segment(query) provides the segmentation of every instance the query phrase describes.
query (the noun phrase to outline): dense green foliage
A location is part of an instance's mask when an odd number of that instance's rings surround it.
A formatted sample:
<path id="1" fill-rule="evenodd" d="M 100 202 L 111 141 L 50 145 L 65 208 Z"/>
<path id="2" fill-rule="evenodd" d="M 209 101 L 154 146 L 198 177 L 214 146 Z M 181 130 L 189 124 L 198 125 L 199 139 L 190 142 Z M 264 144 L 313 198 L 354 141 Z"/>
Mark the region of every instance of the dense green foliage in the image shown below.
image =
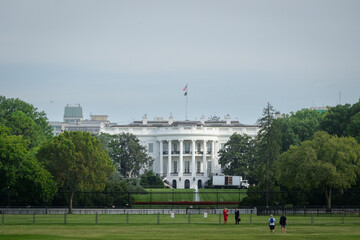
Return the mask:
<path id="1" fill-rule="evenodd" d="M 143 174 L 142 174 L 140 179 L 141 179 L 140 183 L 142 187 L 147 188 L 156 188 L 154 187 L 160 188 L 164 188 L 164 184 L 160 177 L 155 174 L 152 170 L 145 170 Z"/>
<path id="2" fill-rule="evenodd" d="M 8 199 L 8 203 L 2 200 L 3 205 L 12 203 L 19 205 L 24 203 L 33 205 L 42 205 L 53 197 L 57 190 L 56 185 L 50 173 L 46 170 L 42 164 L 38 162 L 34 155 L 42 141 L 48 139 L 52 136 L 50 127 L 47 122 L 46 116 L 44 112 L 38 112 L 33 106 L 18 99 L 8 99 L 0 95 L 0 193 L 14 196 Z"/>
<path id="3" fill-rule="evenodd" d="M 0 123 L 10 128 L 11 134 L 16 136 L 22 135 L 25 140 L 27 140 L 30 148 L 39 146 L 44 140 L 51 138 L 52 134 L 52 130 L 47 121 L 46 113 L 42 112 L 38 112 L 36 108 L 32 105 L 25 102 L 19 99 L 5 98 L 4 96 L 0 96 Z"/>
<path id="4" fill-rule="evenodd" d="M 266 207 L 274 200 L 269 199 L 269 191 L 278 190 L 274 178 L 275 172 L 274 163 L 281 150 L 281 133 L 279 124 L 275 117 L 275 111 L 272 106 L 268 103 L 267 107 L 264 109 L 262 118 L 259 119 L 258 122 L 260 128 L 258 133 L 257 140 L 256 167 L 254 171 L 254 174 L 257 180 L 257 183 L 259 188 L 266 191 Z"/>
<path id="5" fill-rule="evenodd" d="M 147 153 L 146 148 L 139 144 L 139 139 L 135 135 L 127 133 L 122 133 L 117 135 L 101 134 L 99 138 L 102 142 L 109 153 L 110 158 L 111 158 L 116 166 L 118 171 L 126 178 L 139 177 L 140 169 L 148 167 L 152 164 L 153 160 Z"/>
<path id="6" fill-rule="evenodd" d="M 357 176 L 360 174 L 360 146 L 353 137 L 342 137 L 332 136 L 325 132 L 316 132 L 312 139 L 302 142 L 300 146 L 293 146 L 281 155 L 276 163 L 277 175 L 277 179 L 279 183 L 291 189 L 312 190 L 317 189 L 325 192 L 327 209 L 331 210 L 331 193 L 333 189 L 338 189 L 342 191 L 349 188 L 356 183 Z"/>
<path id="7" fill-rule="evenodd" d="M 334 107 L 330 108 L 324 119 L 320 125 L 322 130 L 327 132 L 331 135 L 344 136 L 351 136 L 355 138 L 360 142 L 360 101 L 352 105 L 348 104 L 342 105 L 338 105 Z"/>
<path id="8" fill-rule="evenodd" d="M 72 212 L 72 201 L 75 191 L 102 191 L 105 187 L 105 183 L 109 176 L 113 173 L 114 169 L 112 162 L 109 158 L 108 153 L 104 150 L 100 141 L 86 132 L 82 132 L 65 132 L 58 136 L 54 137 L 50 140 L 44 143 L 39 150 L 37 157 L 44 163 L 48 170 L 52 173 L 60 187 L 70 193 L 69 206 L 69 211 Z"/>
<path id="9" fill-rule="evenodd" d="M 282 147 L 281 152 L 287 151 L 291 145 L 299 145 L 303 141 L 310 139 L 314 133 L 320 130 L 320 124 L 326 114 L 315 110 L 303 109 L 295 113 L 285 114 L 281 117 L 276 120 L 278 123 L 281 130 L 281 136 Z"/>
<path id="10" fill-rule="evenodd" d="M 255 140 L 249 136 L 245 134 L 243 135 L 235 133 L 233 134 L 225 145 L 225 147 L 219 151 L 219 163 L 223 166 L 224 174 L 229 175 L 242 176 L 246 179 L 250 180 L 250 182 L 253 182 L 253 178 L 251 170 L 255 165 L 255 155 L 256 151 L 255 146 Z"/>
<path id="11" fill-rule="evenodd" d="M 264 110 L 263 116 L 258 121 L 260 128 L 257 138 L 253 140 L 254 145 L 247 146 L 249 140 L 246 141 L 240 137 L 235 135 L 230 138 L 226 145 L 227 147 L 219 152 L 220 156 L 220 162 L 224 169 L 224 173 L 245 176 L 252 183 L 256 183 L 256 187 L 252 186 L 249 190 L 249 197 L 244 201 L 250 204 L 256 203 L 268 205 L 292 203 L 293 204 L 305 204 L 310 203 L 323 204 L 322 198 L 318 194 L 302 192 L 315 190 L 322 191 L 326 194 L 326 204 L 329 209 L 331 205 L 331 190 L 344 190 L 359 185 L 360 174 L 357 170 L 360 163 L 356 161 L 357 147 L 355 139 L 341 138 L 337 139 L 324 133 L 315 133 L 321 130 L 326 131 L 331 135 L 342 137 L 351 136 L 360 142 L 360 102 L 353 104 L 339 105 L 322 112 L 314 110 L 304 109 L 295 113 L 285 114 L 275 119 L 275 112 L 270 103 Z M 304 148 L 311 142 L 322 137 L 329 139 L 335 145 L 327 144 L 329 148 L 325 159 L 318 160 L 318 156 L 314 154 L 315 148 Z M 293 190 L 298 191 L 275 197 L 261 194 L 280 190 L 289 191 Z M 346 165 L 347 161 L 353 161 L 351 165 Z M 340 195 L 336 193 L 336 198 L 339 199 Z M 319 164 L 322 160 L 326 164 Z M 330 184 L 328 179 L 332 179 L 332 183 Z M 296 178 L 302 176 L 301 180 Z M 252 154 L 244 154 L 248 152 Z"/>

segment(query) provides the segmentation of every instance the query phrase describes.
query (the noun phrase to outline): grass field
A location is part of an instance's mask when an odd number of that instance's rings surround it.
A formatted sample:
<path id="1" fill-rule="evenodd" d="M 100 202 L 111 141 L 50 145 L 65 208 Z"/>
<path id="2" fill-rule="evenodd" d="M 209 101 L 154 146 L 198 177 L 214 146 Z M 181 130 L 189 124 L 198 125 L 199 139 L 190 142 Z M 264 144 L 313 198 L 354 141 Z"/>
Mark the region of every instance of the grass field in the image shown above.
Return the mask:
<path id="1" fill-rule="evenodd" d="M 324 216 L 314 217 L 314 225 L 311 225 L 311 216 L 288 216 L 289 223 L 286 234 L 282 234 L 278 225 L 274 236 L 270 234 L 267 224 L 268 217 L 264 216 L 252 216 L 251 220 L 253 224 L 250 224 L 250 215 L 241 215 L 242 220 L 239 225 L 235 225 L 231 214 L 229 217 L 228 225 L 224 225 L 220 217 L 221 223 L 219 225 L 219 215 L 210 215 L 205 219 L 202 214 L 190 216 L 190 225 L 188 215 L 177 215 L 173 218 L 168 215 L 130 215 L 126 221 L 126 215 L 98 215 L 98 224 L 95 224 L 96 219 L 96 215 L 67 215 L 66 220 L 66 224 L 64 224 L 64 215 L 37 215 L 33 225 L 33 215 L 5 215 L 4 220 L 5 225 L 0 225 L 0 240 L 15 239 L 104 239 L 108 240 L 115 239 L 169 239 L 173 240 L 180 239 L 271 239 L 346 239 L 360 239 L 360 217 L 357 215 L 344 217 L 344 224 L 342 224 L 342 216 Z"/>

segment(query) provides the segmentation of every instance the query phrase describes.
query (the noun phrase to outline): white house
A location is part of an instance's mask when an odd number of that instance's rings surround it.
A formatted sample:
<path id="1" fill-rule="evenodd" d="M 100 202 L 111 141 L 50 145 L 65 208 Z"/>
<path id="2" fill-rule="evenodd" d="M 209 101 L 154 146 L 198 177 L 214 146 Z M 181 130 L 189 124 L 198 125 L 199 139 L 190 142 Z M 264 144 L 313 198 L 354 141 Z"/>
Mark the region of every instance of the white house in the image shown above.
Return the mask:
<path id="1" fill-rule="evenodd" d="M 206 185 L 212 175 L 221 174 L 221 167 L 218 162 L 218 152 L 234 133 L 242 134 L 246 134 L 252 137 L 256 136 L 259 129 L 258 125 L 245 125 L 238 122 L 240 121 L 231 121 L 229 114 L 224 121 L 216 117 L 207 120 L 202 116 L 199 121 L 175 121 L 171 115 L 167 121 L 161 118 L 157 118 L 153 121 L 148 121 L 146 114 L 141 121 L 135 121 L 126 125 L 102 125 L 100 132 L 112 134 L 129 133 L 133 134 L 139 138 L 141 144 L 147 147 L 148 152 L 154 159 L 154 164 L 150 167 L 156 173 L 166 180 L 169 184 L 175 188 L 201 188 Z"/>

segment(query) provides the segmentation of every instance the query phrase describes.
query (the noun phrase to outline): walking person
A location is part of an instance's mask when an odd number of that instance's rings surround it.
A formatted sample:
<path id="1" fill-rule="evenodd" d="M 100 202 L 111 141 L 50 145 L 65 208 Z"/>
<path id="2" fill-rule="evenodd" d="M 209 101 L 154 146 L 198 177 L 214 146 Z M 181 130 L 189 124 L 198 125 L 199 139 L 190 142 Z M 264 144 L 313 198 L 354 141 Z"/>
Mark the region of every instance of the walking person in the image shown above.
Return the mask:
<path id="1" fill-rule="evenodd" d="M 271 216 L 270 214 L 270 217 L 268 221 L 270 230 L 271 233 L 274 234 L 275 224 L 275 219 L 272 214 Z"/>
<path id="2" fill-rule="evenodd" d="M 281 226 L 282 233 L 286 233 L 286 226 L 288 223 L 287 224 L 287 219 L 284 213 L 281 217 L 279 222 Z"/>
<path id="3" fill-rule="evenodd" d="M 224 219 L 224 224 L 227 224 L 228 212 L 230 211 L 226 208 L 225 207 L 223 211 Z"/>
<path id="4" fill-rule="evenodd" d="M 236 208 L 235 211 L 235 224 L 239 224 L 239 223 L 241 219 L 240 218 L 240 214 L 238 208 Z"/>

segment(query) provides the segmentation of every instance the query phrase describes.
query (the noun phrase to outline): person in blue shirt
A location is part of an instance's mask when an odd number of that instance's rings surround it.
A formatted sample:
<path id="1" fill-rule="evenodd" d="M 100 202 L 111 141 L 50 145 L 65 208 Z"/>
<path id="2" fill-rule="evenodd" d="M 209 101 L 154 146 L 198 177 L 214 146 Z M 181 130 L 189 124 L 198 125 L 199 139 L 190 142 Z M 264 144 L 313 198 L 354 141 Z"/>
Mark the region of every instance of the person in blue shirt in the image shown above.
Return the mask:
<path id="1" fill-rule="evenodd" d="M 275 217 L 274 219 L 273 215 L 270 215 L 269 221 L 268 221 L 270 229 L 270 231 L 273 235 L 274 234 L 275 224 Z"/>

